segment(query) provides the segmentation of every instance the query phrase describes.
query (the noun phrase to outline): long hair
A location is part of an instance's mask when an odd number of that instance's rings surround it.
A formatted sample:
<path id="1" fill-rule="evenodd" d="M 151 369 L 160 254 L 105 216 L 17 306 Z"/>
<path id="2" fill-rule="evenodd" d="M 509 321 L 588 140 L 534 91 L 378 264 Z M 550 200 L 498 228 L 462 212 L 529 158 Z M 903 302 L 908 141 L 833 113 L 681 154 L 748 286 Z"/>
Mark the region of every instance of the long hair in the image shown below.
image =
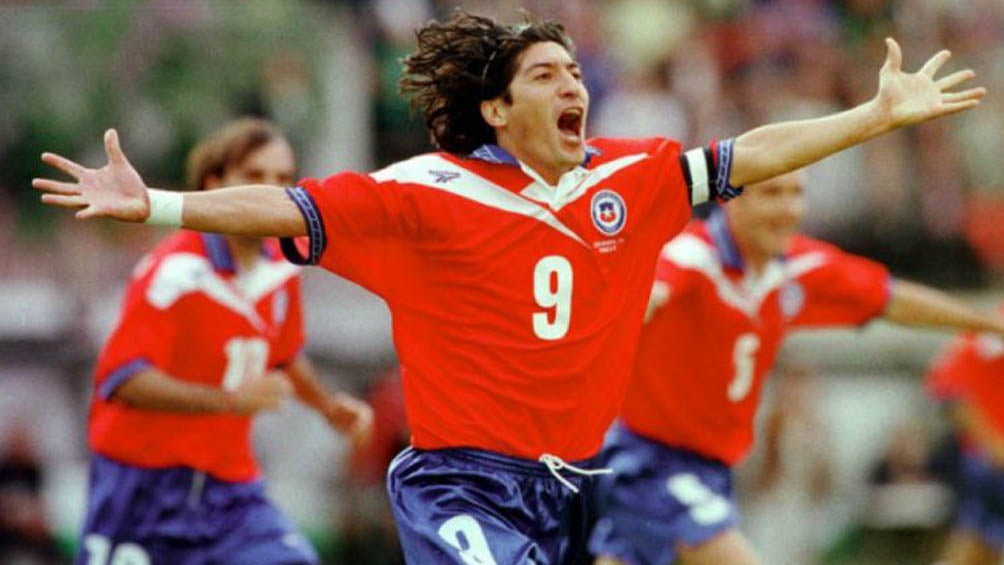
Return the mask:
<path id="1" fill-rule="evenodd" d="M 249 155 L 274 140 L 286 140 L 280 130 L 272 123 L 261 118 L 245 117 L 231 121 L 218 130 L 202 139 L 190 152 L 187 159 L 186 172 L 188 190 L 204 190 L 206 181 L 211 177 L 222 178 L 229 167 L 239 164 Z"/>
<path id="2" fill-rule="evenodd" d="M 512 26 L 502 25 L 489 18 L 458 11 L 446 22 L 431 21 L 417 31 L 418 49 L 403 60 L 404 74 L 399 85 L 401 92 L 421 114 L 434 144 L 441 150 L 460 155 L 469 154 L 483 144 L 496 142 L 495 130 L 484 120 L 480 110 L 480 102 L 502 96 L 510 102 L 509 86 L 518 67 L 520 56 L 530 45 L 542 42 L 556 42 L 573 54 L 574 47 L 563 26 L 555 22 L 535 20 L 525 13 L 523 23 Z"/>

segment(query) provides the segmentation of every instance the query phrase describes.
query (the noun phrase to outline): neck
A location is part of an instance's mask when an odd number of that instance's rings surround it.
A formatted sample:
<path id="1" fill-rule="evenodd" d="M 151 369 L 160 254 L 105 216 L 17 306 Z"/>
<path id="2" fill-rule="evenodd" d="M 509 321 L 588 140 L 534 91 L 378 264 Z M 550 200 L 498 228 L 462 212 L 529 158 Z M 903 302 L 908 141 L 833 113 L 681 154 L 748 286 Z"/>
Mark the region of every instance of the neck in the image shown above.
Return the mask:
<path id="1" fill-rule="evenodd" d="M 735 244 L 739 255 L 746 269 L 757 273 L 761 272 L 766 265 L 772 258 L 771 254 L 763 251 L 758 245 L 747 236 L 747 230 L 744 230 L 741 225 L 737 225 L 736 218 L 733 217 L 732 210 L 726 209 L 724 212 L 724 217 L 725 223 L 728 228 L 727 231 Z"/>
<path id="2" fill-rule="evenodd" d="M 737 233 L 734 236 L 739 252 L 747 269 L 751 270 L 755 273 L 760 273 L 773 257 L 771 254 L 764 252 L 760 249 L 752 242 L 746 240 Z"/>
<path id="3" fill-rule="evenodd" d="M 507 142 L 509 141 L 500 135 L 498 141 L 498 145 L 525 166 L 533 170 L 549 187 L 553 187 L 557 185 L 562 175 L 570 170 L 574 169 L 574 165 L 566 166 L 543 163 L 536 161 L 525 152 L 520 149 L 521 145 Z"/>
<path id="4" fill-rule="evenodd" d="M 225 236 L 232 255 L 237 267 L 238 271 L 244 271 L 249 269 L 259 260 L 261 252 L 261 239 L 256 237 L 236 236 Z"/>

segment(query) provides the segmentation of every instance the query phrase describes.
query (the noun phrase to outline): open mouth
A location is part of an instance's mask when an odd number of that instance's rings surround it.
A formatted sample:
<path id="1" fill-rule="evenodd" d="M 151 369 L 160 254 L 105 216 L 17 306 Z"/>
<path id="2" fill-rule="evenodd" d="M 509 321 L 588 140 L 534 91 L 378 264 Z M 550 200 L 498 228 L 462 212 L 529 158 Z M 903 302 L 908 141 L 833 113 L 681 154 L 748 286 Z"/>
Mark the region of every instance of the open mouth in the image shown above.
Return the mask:
<path id="1" fill-rule="evenodd" d="M 582 135 L 583 115 L 583 110 L 580 108 L 571 108 L 562 112 L 558 119 L 557 126 L 562 135 L 567 138 L 581 139 Z"/>

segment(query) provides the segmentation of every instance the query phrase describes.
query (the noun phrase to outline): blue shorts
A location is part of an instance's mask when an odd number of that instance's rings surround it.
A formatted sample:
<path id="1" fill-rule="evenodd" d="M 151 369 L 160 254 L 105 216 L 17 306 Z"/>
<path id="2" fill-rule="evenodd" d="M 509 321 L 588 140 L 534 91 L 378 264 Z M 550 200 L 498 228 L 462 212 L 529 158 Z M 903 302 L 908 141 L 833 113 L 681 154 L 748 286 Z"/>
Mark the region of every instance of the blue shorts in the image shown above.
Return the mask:
<path id="1" fill-rule="evenodd" d="M 706 458 L 687 450 L 674 448 L 632 433 L 618 423 L 608 433 L 601 455 L 601 465 L 613 469 L 614 473 L 600 479 L 595 489 L 597 521 L 589 542 L 589 549 L 594 555 L 615 557 L 629 564 L 669 564 L 676 558 L 675 548 L 679 545 L 697 546 L 736 526 L 739 520 L 734 499 L 731 469 L 724 463 Z"/>
<path id="2" fill-rule="evenodd" d="M 972 532 L 986 544 L 995 547 L 1004 546 L 1004 470 L 993 468 L 981 455 L 965 454 L 962 459 L 961 470 L 961 490 L 958 504 L 956 525 L 958 529 Z"/>
<path id="3" fill-rule="evenodd" d="M 388 472 L 388 490 L 406 562 L 417 564 L 457 564 L 498 565 L 525 564 L 548 565 L 590 563 L 585 546 L 589 526 L 592 479 L 563 471 L 563 475 L 581 491 L 577 494 L 557 480 L 542 463 L 485 451 L 465 449 L 419 450 L 408 448 L 395 458 Z M 592 463 L 575 463 L 584 468 L 592 468 Z"/>
<path id="4" fill-rule="evenodd" d="M 79 565 L 91 563 L 168 564 L 172 565 L 227 564 L 297 565 L 316 564 L 318 559 L 315 551 L 284 516 L 266 497 L 263 482 L 233 483 L 221 481 L 187 467 L 147 469 L 124 464 L 96 454 L 91 461 L 89 493 L 81 548 L 76 561 Z"/>

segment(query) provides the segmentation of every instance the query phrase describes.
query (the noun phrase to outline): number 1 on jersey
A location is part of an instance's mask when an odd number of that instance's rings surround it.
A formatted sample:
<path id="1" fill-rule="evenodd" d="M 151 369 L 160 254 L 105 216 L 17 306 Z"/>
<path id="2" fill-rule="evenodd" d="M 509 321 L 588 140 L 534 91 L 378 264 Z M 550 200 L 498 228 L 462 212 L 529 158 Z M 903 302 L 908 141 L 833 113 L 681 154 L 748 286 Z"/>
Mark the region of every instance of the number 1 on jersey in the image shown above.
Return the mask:
<path id="1" fill-rule="evenodd" d="M 570 322 L 573 275 L 571 264 L 566 258 L 556 255 L 542 257 L 537 263 L 534 270 L 534 296 L 536 303 L 548 311 L 532 313 L 533 331 L 537 337 L 544 340 L 559 340 L 567 334 Z"/>
<path id="2" fill-rule="evenodd" d="M 248 375 L 263 375 L 266 369 L 268 354 L 268 344 L 263 338 L 232 338 L 224 345 L 224 352 L 227 358 L 227 364 L 222 382 L 222 389 L 232 391 L 236 389 Z"/>

